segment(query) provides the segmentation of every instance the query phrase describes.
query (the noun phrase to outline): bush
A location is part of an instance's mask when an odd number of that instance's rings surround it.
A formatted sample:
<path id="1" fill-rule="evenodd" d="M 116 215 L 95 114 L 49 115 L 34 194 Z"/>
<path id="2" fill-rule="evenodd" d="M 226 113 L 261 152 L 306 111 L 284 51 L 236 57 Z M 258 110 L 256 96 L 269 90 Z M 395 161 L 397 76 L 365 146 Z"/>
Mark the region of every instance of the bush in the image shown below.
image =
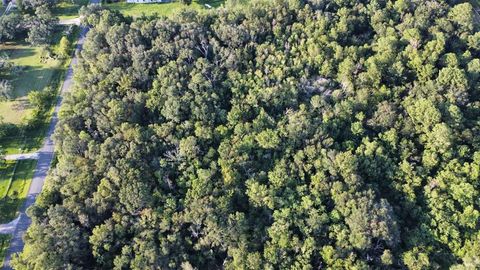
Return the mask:
<path id="1" fill-rule="evenodd" d="M 35 129 L 40 128 L 44 122 L 45 118 L 45 112 L 36 110 L 33 110 L 31 114 L 27 115 L 23 120 L 24 127 L 26 131 L 31 131 Z"/>
<path id="2" fill-rule="evenodd" d="M 42 91 L 31 91 L 28 95 L 28 99 L 31 105 L 33 105 L 36 111 L 42 112 L 46 112 L 49 108 L 51 104 L 55 97 L 55 91 L 50 88 L 46 88 Z"/>
<path id="3" fill-rule="evenodd" d="M 44 46 L 41 51 L 40 56 L 41 61 L 44 62 L 48 61 L 48 60 L 56 58 L 54 56 L 53 50 L 48 46 Z"/>
<path id="4" fill-rule="evenodd" d="M 0 121 L 0 139 L 4 139 L 3 138 L 12 136 L 17 135 L 20 133 L 19 127 L 14 124 L 10 123 L 5 123 L 2 121 Z"/>
<path id="5" fill-rule="evenodd" d="M 67 58 L 70 54 L 70 48 L 71 44 L 67 37 L 65 36 L 63 36 L 60 41 L 57 51 L 57 55 L 61 58 L 63 59 Z"/>

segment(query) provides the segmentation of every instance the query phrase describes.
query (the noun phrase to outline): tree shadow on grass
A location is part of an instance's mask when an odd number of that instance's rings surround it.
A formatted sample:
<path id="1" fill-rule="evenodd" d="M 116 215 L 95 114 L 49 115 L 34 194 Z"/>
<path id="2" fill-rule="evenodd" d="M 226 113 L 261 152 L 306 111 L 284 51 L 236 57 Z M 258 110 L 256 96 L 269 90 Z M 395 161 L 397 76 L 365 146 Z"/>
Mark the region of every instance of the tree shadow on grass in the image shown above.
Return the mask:
<path id="1" fill-rule="evenodd" d="M 36 160 L 18 160 L 17 163 L 16 170 L 14 174 L 10 188 L 7 196 L 0 201 L 0 224 L 9 222 L 13 220 L 17 215 L 21 208 L 24 202 L 27 198 L 32 199 L 26 192 L 30 187 L 31 182 L 28 180 L 33 178 L 33 174 L 36 166 Z"/>
<path id="2" fill-rule="evenodd" d="M 48 126 L 47 127 L 43 127 L 30 132 L 29 134 L 27 131 L 25 143 L 23 146 L 25 150 L 25 152 L 30 152 L 35 151 L 41 147 L 43 143 L 45 134 Z"/>
<path id="3" fill-rule="evenodd" d="M 22 111 L 27 110 L 32 108 L 32 106 L 28 101 L 26 98 L 23 98 L 15 100 L 15 102 L 12 106 L 12 109 L 15 111 Z"/>
<path id="4" fill-rule="evenodd" d="M 62 4 L 55 7 L 53 11 L 54 15 L 59 16 L 70 17 L 74 17 L 79 16 L 79 9 L 81 8 L 82 4 L 80 4 L 62 3 Z"/>
<path id="5" fill-rule="evenodd" d="M 3 47 L 2 49 L 2 53 L 6 53 L 8 56 L 10 60 L 14 60 L 28 57 L 33 56 L 36 52 L 35 53 L 35 48 L 31 47 L 25 47 L 29 45 L 28 44 L 23 42 L 6 42 Z M 23 47 L 18 47 L 18 45 L 20 45 Z"/>
<path id="6" fill-rule="evenodd" d="M 13 170 L 15 166 L 15 162 L 7 161 L 3 162 L 2 166 L 0 168 L 0 200 L 2 200 L 7 195 L 8 189 L 10 186 L 10 182 L 13 175 Z"/>
<path id="7" fill-rule="evenodd" d="M 13 79 L 12 78 L 12 82 L 14 89 L 14 95 L 16 99 L 20 98 L 25 97 L 33 90 L 42 90 L 46 87 L 51 85 L 52 80 L 57 73 L 61 71 L 61 68 L 49 67 L 50 68 L 34 67 L 26 67 L 24 70 Z M 22 105 L 27 105 L 23 103 Z"/>

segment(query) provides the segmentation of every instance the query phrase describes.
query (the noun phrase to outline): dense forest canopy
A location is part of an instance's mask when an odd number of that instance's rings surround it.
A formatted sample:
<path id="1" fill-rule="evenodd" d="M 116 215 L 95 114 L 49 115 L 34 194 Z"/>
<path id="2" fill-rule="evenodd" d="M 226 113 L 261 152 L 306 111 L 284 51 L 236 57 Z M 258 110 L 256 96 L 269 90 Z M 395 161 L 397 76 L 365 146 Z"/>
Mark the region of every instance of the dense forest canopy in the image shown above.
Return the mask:
<path id="1" fill-rule="evenodd" d="M 34 220 L 26 238 L 27 248 L 15 261 L 17 269 L 316 269 L 320 268 L 341 269 L 393 268 L 412 269 L 478 269 L 480 265 L 480 37 L 471 4 L 440 0 L 279 0 L 261 1 L 200 13 L 186 10 L 171 18 L 142 17 L 135 20 L 95 6 L 83 11 L 90 29 L 76 71 L 76 87 L 64 105 L 56 135 L 58 162 L 35 207 L 29 210 Z"/>

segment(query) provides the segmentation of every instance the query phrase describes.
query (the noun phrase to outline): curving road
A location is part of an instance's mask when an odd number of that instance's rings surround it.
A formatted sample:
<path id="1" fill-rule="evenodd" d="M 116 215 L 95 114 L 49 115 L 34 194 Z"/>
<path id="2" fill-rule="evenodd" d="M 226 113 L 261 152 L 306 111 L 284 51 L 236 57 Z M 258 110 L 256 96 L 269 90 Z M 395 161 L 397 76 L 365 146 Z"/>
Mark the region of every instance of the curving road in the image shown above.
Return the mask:
<path id="1" fill-rule="evenodd" d="M 6 224 L 4 224 L 0 225 L 0 234 L 13 234 L 15 230 L 19 220 L 20 220 L 20 216 L 18 217 L 12 221 Z"/>
<path id="2" fill-rule="evenodd" d="M 4 261 L 3 269 L 8 270 L 12 269 L 10 263 L 13 254 L 17 253 L 22 251 L 24 247 L 23 236 L 32 221 L 26 214 L 27 208 L 34 204 L 36 198 L 41 191 L 51 163 L 54 156 L 54 145 L 52 136 L 56 125 L 58 121 L 58 114 L 62 101 L 62 97 L 64 93 L 68 92 L 72 85 L 73 81 L 73 66 L 75 66 L 77 62 L 77 54 L 81 51 L 88 28 L 82 27 L 79 39 L 76 47 L 75 54 L 67 71 L 61 91 L 56 103 L 43 146 L 35 155 L 38 160 L 34 173 L 27 197 L 24 204 L 21 208 L 19 217 L 8 224 L 0 225 L 5 231 L 5 233 L 12 233 L 12 237 L 8 251 L 7 249 L 6 257 Z M 91 0 L 91 4 L 99 4 L 101 0 Z"/>

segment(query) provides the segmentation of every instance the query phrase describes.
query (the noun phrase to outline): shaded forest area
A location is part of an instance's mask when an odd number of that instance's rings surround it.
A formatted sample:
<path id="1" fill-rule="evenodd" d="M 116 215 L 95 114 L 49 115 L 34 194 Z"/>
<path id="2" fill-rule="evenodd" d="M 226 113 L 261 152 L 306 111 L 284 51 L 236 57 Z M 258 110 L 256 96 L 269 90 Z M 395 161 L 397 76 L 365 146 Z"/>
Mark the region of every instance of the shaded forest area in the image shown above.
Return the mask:
<path id="1" fill-rule="evenodd" d="M 209 12 L 184 11 L 168 19 L 150 17 L 130 18 L 95 6 L 83 11 L 90 29 L 76 74 L 76 87 L 63 107 L 56 135 L 58 162 L 35 206 L 29 210 L 34 220 L 26 237 L 27 248 L 14 262 L 15 268 L 56 269 L 351 269 L 387 268 L 412 269 L 474 269 L 480 267 L 480 83 L 480 37 L 471 4 L 440 0 L 344 0 L 278 1 L 253 2 L 241 7 L 220 8 Z"/>

